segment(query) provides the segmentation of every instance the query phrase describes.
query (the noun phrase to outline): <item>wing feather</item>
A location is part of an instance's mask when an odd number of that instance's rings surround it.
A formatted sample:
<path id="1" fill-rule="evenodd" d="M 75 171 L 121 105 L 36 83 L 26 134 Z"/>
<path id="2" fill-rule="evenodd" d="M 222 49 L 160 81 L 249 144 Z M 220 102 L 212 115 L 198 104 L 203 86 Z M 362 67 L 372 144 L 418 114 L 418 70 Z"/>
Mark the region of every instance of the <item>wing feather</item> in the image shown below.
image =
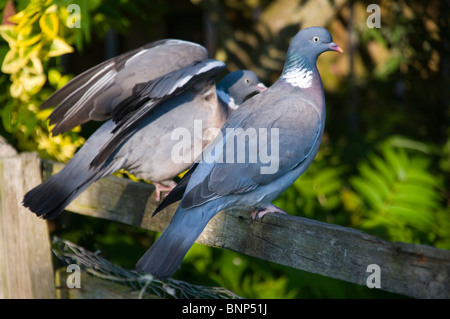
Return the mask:
<path id="1" fill-rule="evenodd" d="M 223 62 L 211 59 L 201 61 L 197 61 L 186 67 L 171 72 L 157 79 L 150 81 L 144 85 L 139 84 L 132 97 L 124 101 L 117 107 L 113 113 L 113 120 L 117 123 L 113 131 L 114 135 L 100 150 L 98 154 L 91 163 L 91 167 L 97 167 L 103 164 L 108 158 L 127 138 L 133 134 L 141 121 L 158 106 L 169 98 L 186 90 L 202 79 L 207 78 L 213 79 L 226 68 Z"/>
<path id="2" fill-rule="evenodd" d="M 52 135 L 58 135 L 91 120 L 105 120 L 111 117 L 112 112 L 116 106 L 131 95 L 133 87 L 136 83 L 148 81 L 164 75 L 178 68 L 183 67 L 197 60 L 207 59 L 208 53 L 205 48 L 197 44 L 179 40 L 168 39 L 153 42 L 108 60 L 82 73 L 70 81 L 62 88 L 57 91 L 52 95 L 41 105 L 41 109 L 56 107 L 49 117 L 50 124 L 56 124 L 52 129 Z M 160 63 L 163 58 L 165 63 Z"/>
<path id="3" fill-rule="evenodd" d="M 319 139 L 322 125 L 320 116 L 314 106 L 303 100 L 288 96 L 277 99 L 270 98 L 262 103 L 268 106 L 265 106 L 255 102 L 250 105 L 244 105 L 238 110 L 244 110 L 240 114 L 232 113 L 236 118 L 240 118 L 239 123 L 244 124 L 243 129 L 237 133 L 238 138 L 245 134 L 247 129 L 267 129 L 267 144 L 278 143 L 278 156 L 274 156 L 273 160 L 278 160 L 278 168 L 272 173 L 266 174 L 262 173 L 262 168 L 267 167 L 267 163 L 262 163 L 258 149 L 258 159 L 257 163 L 252 163 L 247 155 L 245 163 L 238 163 L 236 153 L 234 158 L 226 160 L 222 163 L 216 162 L 204 180 L 192 188 L 186 193 L 181 202 L 181 207 L 186 209 L 191 207 L 198 206 L 213 199 L 233 194 L 240 194 L 252 191 L 259 186 L 267 184 L 282 176 L 302 163 L 311 153 Z M 230 138 L 231 134 L 226 134 L 226 130 L 232 128 L 236 129 L 238 127 L 228 123 L 221 131 L 224 137 L 223 153 L 226 153 L 226 144 L 231 142 L 236 145 Z M 254 142 L 260 147 L 264 141 L 258 140 L 260 134 L 256 134 Z M 271 140 L 276 131 L 278 131 L 278 139 Z M 264 101 L 263 92 L 257 98 Z M 278 116 L 274 116 L 273 108 L 277 109 Z M 272 146 L 268 152 L 275 151 L 276 147 Z"/>

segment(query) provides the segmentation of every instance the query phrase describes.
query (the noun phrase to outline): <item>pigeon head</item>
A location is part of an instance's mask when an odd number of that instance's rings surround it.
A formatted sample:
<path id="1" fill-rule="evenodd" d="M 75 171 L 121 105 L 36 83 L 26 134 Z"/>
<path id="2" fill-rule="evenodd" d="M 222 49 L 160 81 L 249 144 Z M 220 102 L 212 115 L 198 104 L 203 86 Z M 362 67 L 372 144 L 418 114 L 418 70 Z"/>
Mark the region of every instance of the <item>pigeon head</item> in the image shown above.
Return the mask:
<path id="1" fill-rule="evenodd" d="M 227 75 L 218 83 L 217 87 L 217 91 L 219 98 L 233 110 L 240 106 L 249 96 L 259 93 L 268 88 L 262 83 L 254 72 L 247 70 L 240 70 L 232 72 Z"/>
<path id="2" fill-rule="evenodd" d="M 292 40 L 287 54 L 300 54 L 304 55 L 308 59 L 316 60 L 320 54 L 326 51 L 334 51 L 338 52 L 343 53 L 343 51 L 338 45 L 334 43 L 331 34 L 327 30 L 321 27 L 311 27 L 302 30 L 296 34 Z"/>
<path id="3" fill-rule="evenodd" d="M 334 51 L 342 53 L 344 52 L 338 45 L 334 43 L 331 34 L 325 29 L 321 27 L 311 27 L 302 30 L 296 34 L 292 40 L 287 53 L 285 64 L 281 78 L 291 85 L 301 88 L 306 88 L 311 87 L 312 83 L 313 73 L 316 72 L 316 62 L 319 55 L 324 52 L 329 51 Z"/>

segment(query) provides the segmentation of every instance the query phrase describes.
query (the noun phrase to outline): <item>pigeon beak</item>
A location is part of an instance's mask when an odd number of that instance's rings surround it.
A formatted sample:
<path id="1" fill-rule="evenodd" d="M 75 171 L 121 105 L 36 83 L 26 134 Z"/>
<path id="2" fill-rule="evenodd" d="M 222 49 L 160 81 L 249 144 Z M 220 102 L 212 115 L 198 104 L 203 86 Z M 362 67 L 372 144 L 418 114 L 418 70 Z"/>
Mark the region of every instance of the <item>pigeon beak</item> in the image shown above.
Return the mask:
<path id="1" fill-rule="evenodd" d="M 268 88 L 264 85 L 264 84 L 260 82 L 261 83 L 256 84 L 256 89 L 259 91 L 257 92 L 262 92 Z"/>
<path id="2" fill-rule="evenodd" d="M 344 53 L 344 50 L 339 46 L 333 42 L 332 42 L 328 44 L 329 48 L 331 51 L 335 51 L 340 53 Z"/>

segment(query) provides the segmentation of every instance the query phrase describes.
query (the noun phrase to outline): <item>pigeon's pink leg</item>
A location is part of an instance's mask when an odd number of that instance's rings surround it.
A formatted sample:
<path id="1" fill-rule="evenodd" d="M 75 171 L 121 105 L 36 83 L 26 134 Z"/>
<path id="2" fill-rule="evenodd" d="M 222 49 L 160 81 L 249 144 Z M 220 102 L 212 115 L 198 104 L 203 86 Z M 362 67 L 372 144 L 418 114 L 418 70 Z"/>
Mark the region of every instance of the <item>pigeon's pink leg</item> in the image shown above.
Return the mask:
<path id="1" fill-rule="evenodd" d="M 251 216 L 254 221 L 257 218 L 262 218 L 265 214 L 270 213 L 275 213 L 284 214 L 288 214 L 285 211 L 272 204 L 270 204 L 263 209 L 256 209 L 252 211 Z"/>
<path id="2" fill-rule="evenodd" d="M 152 182 L 154 185 L 156 189 L 155 192 L 155 199 L 156 201 L 160 201 L 161 196 L 161 192 L 168 191 L 168 192 L 166 195 L 177 185 L 174 181 L 169 181 L 171 182 L 165 182 L 166 184 L 170 184 L 168 185 L 164 185 L 160 183 L 156 182 Z"/>

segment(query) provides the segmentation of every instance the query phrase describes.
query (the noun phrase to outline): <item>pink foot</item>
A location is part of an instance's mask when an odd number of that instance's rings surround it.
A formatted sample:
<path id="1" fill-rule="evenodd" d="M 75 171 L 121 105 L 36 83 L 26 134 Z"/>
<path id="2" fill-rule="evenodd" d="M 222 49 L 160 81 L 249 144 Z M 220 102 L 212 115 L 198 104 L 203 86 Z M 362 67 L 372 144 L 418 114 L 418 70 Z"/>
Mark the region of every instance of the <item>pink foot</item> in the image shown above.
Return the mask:
<path id="1" fill-rule="evenodd" d="M 165 183 L 167 184 L 171 184 L 167 186 L 157 182 L 153 182 L 154 185 L 156 189 L 155 190 L 155 199 L 156 201 L 160 201 L 161 197 L 161 192 L 167 191 L 168 192 L 165 196 L 176 186 L 176 183 L 172 181 L 168 182 Z"/>
<path id="2" fill-rule="evenodd" d="M 272 204 L 270 204 L 263 209 L 256 209 L 252 211 L 251 216 L 254 221 L 257 218 L 262 218 L 265 214 L 270 213 L 275 213 L 284 214 L 288 214 L 285 211 Z"/>

